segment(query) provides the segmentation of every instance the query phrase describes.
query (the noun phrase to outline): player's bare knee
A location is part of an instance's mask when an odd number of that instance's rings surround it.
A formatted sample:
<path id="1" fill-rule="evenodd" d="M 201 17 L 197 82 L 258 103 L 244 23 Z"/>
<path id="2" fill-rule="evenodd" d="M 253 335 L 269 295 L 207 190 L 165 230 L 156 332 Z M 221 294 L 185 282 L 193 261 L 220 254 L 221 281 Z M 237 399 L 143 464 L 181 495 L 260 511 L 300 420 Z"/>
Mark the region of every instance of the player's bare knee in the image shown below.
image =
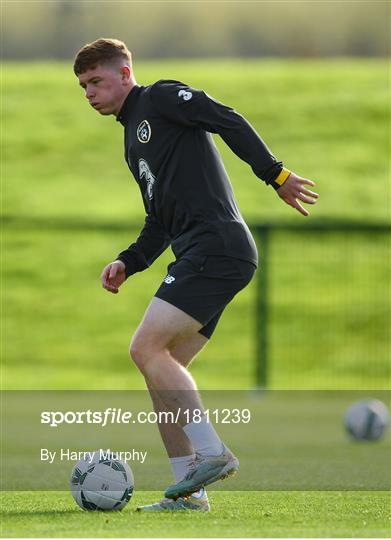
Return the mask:
<path id="1" fill-rule="evenodd" d="M 129 350 L 130 356 L 138 368 L 144 375 L 147 374 L 150 366 L 156 359 L 161 351 L 155 346 L 152 346 L 150 340 L 146 340 L 141 337 L 135 336 L 131 343 Z"/>
<path id="2" fill-rule="evenodd" d="M 140 339 L 135 338 L 132 341 L 129 348 L 129 354 L 131 358 L 136 365 L 139 369 L 139 370 L 143 372 L 144 365 L 147 360 L 145 349 Z"/>

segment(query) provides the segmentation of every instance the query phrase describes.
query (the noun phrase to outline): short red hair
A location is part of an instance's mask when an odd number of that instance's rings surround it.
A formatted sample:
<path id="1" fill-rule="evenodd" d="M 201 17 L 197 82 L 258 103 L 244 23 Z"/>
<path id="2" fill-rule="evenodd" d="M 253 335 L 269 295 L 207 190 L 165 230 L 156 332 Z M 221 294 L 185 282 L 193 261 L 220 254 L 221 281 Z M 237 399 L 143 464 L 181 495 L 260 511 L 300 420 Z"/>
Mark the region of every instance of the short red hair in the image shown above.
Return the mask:
<path id="1" fill-rule="evenodd" d="M 77 76 L 98 65 L 114 63 L 124 61 L 131 67 L 132 59 L 131 54 L 124 43 L 116 39 L 101 38 L 87 44 L 79 50 L 75 58 L 73 69 Z"/>

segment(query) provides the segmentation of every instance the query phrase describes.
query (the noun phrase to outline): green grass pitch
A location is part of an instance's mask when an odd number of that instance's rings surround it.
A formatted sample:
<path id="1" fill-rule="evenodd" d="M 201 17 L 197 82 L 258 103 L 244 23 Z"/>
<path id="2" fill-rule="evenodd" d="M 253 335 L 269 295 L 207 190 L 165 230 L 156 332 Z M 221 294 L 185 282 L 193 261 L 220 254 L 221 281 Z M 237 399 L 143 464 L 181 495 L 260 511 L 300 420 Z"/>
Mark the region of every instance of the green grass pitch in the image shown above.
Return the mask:
<path id="1" fill-rule="evenodd" d="M 182 513 L 150 514 L 134 512 L 136 506 L 156 501 L 162 494 L 155 492 L 136 492 L 127 507 L 120 513 L 84 512 L 77 507 L 68 493 L 50 492 L 3 493 L 3 522 L 2 535 L 9 537 L 219 537 L 389 537 L 390 499 L 387 492 L 237 492 L 210 492 L 212 511 L 208 514 L 195 514 L 188 511 Z"/>

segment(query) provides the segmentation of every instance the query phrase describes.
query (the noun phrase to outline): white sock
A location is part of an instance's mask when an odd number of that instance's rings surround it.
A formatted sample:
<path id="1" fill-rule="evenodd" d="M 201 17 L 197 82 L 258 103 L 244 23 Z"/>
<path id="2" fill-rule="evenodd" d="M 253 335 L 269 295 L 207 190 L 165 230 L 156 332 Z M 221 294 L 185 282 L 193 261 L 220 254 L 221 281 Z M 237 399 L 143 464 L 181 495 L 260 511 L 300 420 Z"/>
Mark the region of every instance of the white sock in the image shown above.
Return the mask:
<path id="1" fill-rule="evenodd" d="M 202 455 L 207 455 L 216 456 L 221 454 L 223 450 L 223 445 L 213 426 L 208 420 L 205 414 L 198 423 L 192 422 L 184 426 L 183 430 L 191 442 L 196 452 Z"/>
<path id="2" fill-rule="evenodd" d="M 175 457 L 170 459 L 172 469 L 175 480 L 177 483 L 181 481 L 188 472 L 190 463 L 194 460 L 196 454 L 191 454 L 193 455 Z M 192 494 L 193 497 L 200 498 L 204 496 L 206 491 L 202 487 L 200 490 Z"/>
<path id="3" fill-rule="evenodd" d="M 170 461 L 173 473 L 176 483 L 180 482 L 186 475 L 189 468 L 189 464 L 195 459 L 195 454 L 191 454 L 193 455 L 182 456 L 170 458 Z"/>

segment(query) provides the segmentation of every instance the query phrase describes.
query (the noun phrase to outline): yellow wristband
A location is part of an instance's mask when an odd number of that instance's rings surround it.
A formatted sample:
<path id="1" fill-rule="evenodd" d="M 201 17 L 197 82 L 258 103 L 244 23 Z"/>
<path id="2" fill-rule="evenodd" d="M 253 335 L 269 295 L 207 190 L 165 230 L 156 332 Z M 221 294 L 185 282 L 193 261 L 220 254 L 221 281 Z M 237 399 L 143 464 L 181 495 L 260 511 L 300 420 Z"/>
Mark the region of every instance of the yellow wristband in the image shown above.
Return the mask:
<path id="1" fill-rule="evenodd" d="M 275 182 L 281 186 L 287 179 L 291 173 L 291 171 L 287 169 L 283 168 L 278 176 L 274 181 Z"/>

